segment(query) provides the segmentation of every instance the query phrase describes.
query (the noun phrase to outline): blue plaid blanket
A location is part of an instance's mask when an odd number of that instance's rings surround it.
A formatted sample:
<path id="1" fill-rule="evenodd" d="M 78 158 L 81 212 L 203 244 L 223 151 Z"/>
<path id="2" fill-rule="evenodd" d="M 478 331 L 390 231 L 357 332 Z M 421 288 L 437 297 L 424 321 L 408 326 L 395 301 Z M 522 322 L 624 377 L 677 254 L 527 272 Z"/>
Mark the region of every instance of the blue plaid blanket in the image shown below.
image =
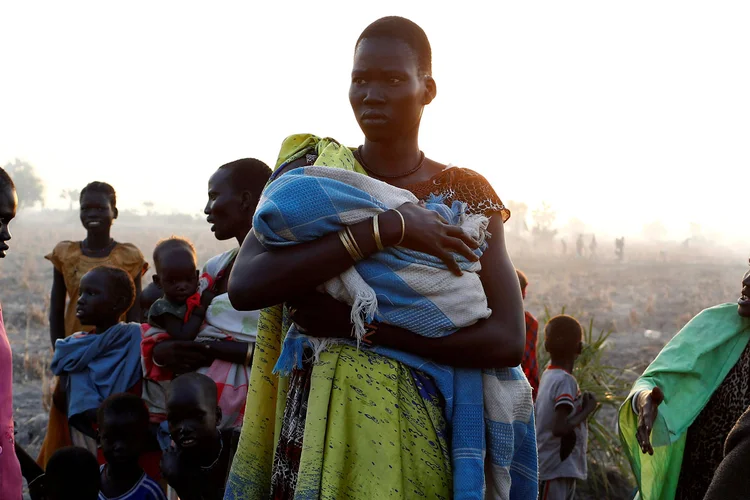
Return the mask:
<path id="1" fill-rule="evenodd" d="M 356 338 L 360 340 L 365 331 L 365 324 L 373 319 L 398 326 L 427 337 L 443 337 L 491 315 L 478 273 L 482 265 L 455 254 L 456 261 L 464 272 L 462 276 L 454 276 L 440 259 L 426 254 L 399 247 L 376 253 L 323 285 L 324 291 L 336 298 L 351 305 Z M 418 201 L 411 193 L 358 173 L 337 168 L 309 167 L 294 170 L 276 179 L 264 191 L 255 214 L 253 225 L 255 235 L 266 248 L 278 248 L 313 240 L 406 203 Z M 467 216 L 464 212 L 465 204 L 456 201 L 450 208 L 437 197 L 426 203 L 428 208 L 441 214 L 449 223 L 459 225 L 482 245 L 474 252 L 480 257 L 485 249 L 487 218 L 480 215 Z"/>

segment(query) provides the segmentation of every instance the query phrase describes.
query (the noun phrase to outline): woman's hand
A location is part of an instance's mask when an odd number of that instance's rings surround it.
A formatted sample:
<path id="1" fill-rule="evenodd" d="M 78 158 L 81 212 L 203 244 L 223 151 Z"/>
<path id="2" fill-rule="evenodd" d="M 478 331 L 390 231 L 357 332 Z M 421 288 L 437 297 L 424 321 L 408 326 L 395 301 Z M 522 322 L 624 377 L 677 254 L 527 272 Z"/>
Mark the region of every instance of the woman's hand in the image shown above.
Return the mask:
<path id="1" fill-rule="evenodd" d="M 291 318 L 302 332 L 308 335 L 316 337 L 325 337 L 348 338 L 352 337 L 351 306 L 341 302 L 323 293 L 314 292 L 286 302 L 290 310 Z"/>
<path id="2" fill-rule="evenodd" d="M 654 451 L 650 440 L 650 436 L 658 413 L 658 407 L 664 399 L 663 393 L 658 386 L 649 391 L 641 391 L 638 395 L 636 406 L 639 410 L 638 417 L 638 424 L 636 434 L 637 439 L 643 453 L 653 455 Z"/>
<path id="3" fill-rule="evenodd" d="M 201 296 L 201 306 L 206 312 L 217 295 L 216 290 L 212 288 L 204 291 Z"/>
<path id="4" fill-rule="evenodd" d="M 202 367 L 210 366 L 214 359 L 211 355 L 209 345 L 191 341 L 183 341 L 172 340 L 159 343 L 154 348 L 153 355 L 154 361 L 161 365 L 165 366 L 174 372 L 181 373 L 193 372 Z"/>
<path id="5" fill-rule="evenodd" d="M 457 253 L 470 261 L 475 262 L 480 259 L 472 252 L 480 246 L 460 227 L 449 224 L 436 212 L 414 203 L 407 203 L 397 208 L 404 218 L 405 228 L 404 239 L 400 246 L 432 255 L 441 259 L 454 274 L 461 276 L 462 272 L 452 253 Z"/>

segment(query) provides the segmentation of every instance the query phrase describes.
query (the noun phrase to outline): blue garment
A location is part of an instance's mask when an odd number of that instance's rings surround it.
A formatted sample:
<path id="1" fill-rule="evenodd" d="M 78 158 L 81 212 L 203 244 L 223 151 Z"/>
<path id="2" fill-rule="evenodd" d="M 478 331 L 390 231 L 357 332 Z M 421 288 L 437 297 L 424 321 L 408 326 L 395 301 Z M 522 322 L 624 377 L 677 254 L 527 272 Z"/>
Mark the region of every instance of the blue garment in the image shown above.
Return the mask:
<path id="1" fill-rule="evenodd" d="M 139 481 L 125 494 L 117 497 L 108 497 L 100 492 L 98 496 L 98 500 L 168 500 L 158 483 L 149 477 L 144 473 Z M 100 472 L 104 469 L 105 465 L 101 465 Z"/>
<path id="2" fill-rule="evenodd" d="M 135 323 L 120 323 L 100 334 L 90 334 L 80 333 L 56 341 L 51 368 L 54 375 L 68 375 L 68 418 L 98 407 L 109 395 L 127 392 L 141 379 L 141 362 L 140 358 L 141 326 Z"/>

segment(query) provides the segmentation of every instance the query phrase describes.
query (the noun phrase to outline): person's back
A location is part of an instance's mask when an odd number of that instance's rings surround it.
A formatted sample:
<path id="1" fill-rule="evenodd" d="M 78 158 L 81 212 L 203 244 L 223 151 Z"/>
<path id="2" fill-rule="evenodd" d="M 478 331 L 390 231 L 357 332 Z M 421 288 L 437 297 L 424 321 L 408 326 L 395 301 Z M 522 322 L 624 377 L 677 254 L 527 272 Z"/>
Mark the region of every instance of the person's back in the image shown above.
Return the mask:
<path id="1" fill-rule="evenodd" d="M 595 400 L 589 392 L 581 395 L 578 384 L 572 373 L 576 358 L 581 352 L 582 327 L 573 317 L 562 315 L 551 319 L 545 329 L 545 346 L 551 356 L 551 362 L 542 375 L 535 405 L 539 465 L 540 497 L 549 500 L 574 498 L 576 480 L 587 478 L 586 450 L 588 435 L 585 421 L 597 406 Z"/>

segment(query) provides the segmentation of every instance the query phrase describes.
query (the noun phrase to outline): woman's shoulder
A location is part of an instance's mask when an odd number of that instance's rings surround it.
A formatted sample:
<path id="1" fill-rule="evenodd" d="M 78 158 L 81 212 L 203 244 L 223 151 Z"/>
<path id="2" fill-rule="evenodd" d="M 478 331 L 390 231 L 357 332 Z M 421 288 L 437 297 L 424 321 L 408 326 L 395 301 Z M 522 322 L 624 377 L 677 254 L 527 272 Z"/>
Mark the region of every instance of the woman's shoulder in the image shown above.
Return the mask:
<path id="1" fill-rule="evenodd" d="M 76 241 L 64 240 L 57 243 L 51 253 L 45 255 L 45 259 L 50 260 L 55 266 L 59 270 L 63 265 L 67 264 L 72 260 L 78 259 L 82 254 L 80 241 Z"/>
<path id="2" fill-rule="evenodd" d="M 148 264 L 139 248 L 133 244 L 129 243 L 122 243 L 118 242 L 113 249 L 110 257 L 117 265 L 122 267 L 132 274 L 135 274 L 139 269 L 141 274 L 145 273 L 148 269 Z"/>
<path id="3" fill-rule="evenodd" d="M 467 211 L 471 213 L 479 213 L 487 216 L 501 214 L 503 222 L 508 220 L 511 214 L 487 179 L 481 174 L 471 169 L 449 165 L 449 166 L 434 176 L 429 180 L 410 187 L 416 196 L 421 199 L 427 199 L 431 194 L 443 196 L 445 201 L 451 203 L 457 200 L 467 204 Z"/>

